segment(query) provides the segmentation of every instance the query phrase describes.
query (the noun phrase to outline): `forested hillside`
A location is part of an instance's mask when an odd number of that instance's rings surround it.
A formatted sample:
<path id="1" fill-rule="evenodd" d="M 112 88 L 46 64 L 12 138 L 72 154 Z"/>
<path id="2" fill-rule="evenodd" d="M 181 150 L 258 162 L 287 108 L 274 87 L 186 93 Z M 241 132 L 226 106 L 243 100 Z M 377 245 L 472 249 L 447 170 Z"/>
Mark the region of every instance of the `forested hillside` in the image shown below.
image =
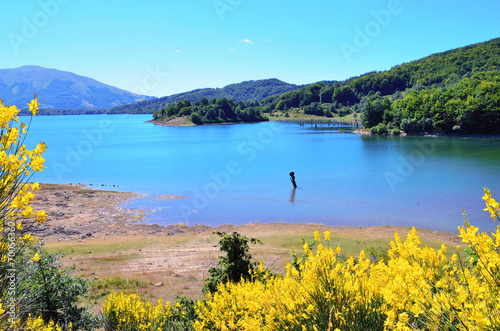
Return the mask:
<path id="1" fill-rule="evenodd" d="M 179 101 L 186 100 L 193 102 L 199 101 L 203 98 L 211 99 L 216 98 L 223 98 L 232 99 L 235 101 L 261 100 L 272 95 L 281 94 L 301 88 L 301 86 L 286 83 L 277 79 L 264 79 L 266 80 L 248 81 L 240 83 L 228 85 L 222 88 L 205 88 L 163 97 L 157 99 L 131 104 L 119 106 L 111 109 L 110 113 L 152 113 L 156 110 L 166 107 L 170 104 L 175 103 Z"/>
<path id="2" fill-rule="evenodd" d="M 247 111 L 251 114 L 265 113 L 272 117 L 278 114 L 287 116 L 305 114 L 329 117 L 336 115 L 343 116 L 350 114 L 360 115 L 364 126 L 374 133 L 400 132 L 415 133 L 425 132 L 434 133 L 453 133 L 462 134 L 483 133 L 500 134 L 500 37 L 493 40 L 431 55 L 425 58 L 396 66 L 387 71 L 369 73 L 343 81 L 322 82 L 311 84 L 289 92 L 269 96 L 259 101 L 238 102 L 214 96 L 211 101 L 206 98 L 200 103 L 187 106 L 179 103 L 155 108 L 155 119 L 169 119 L 177 116 L 194 114 L 194 120 L 200 122 L 217 122 L 216 117 L 223 118 L 225 112 L 219 114 L 221 102 L 234 105 L 232 112 L 239 114 Z M 264 95 L 257 88 L 253 94 Z M 251 92 L 247 91 L 243 94 L 232 95 L 247 95 Z"/>
<path id="3" fill-rule="evenodd" d="M 319 84 L 311 84 L 299 90 L 268 98 L 260 102 L 264 112 L 301 112 L 323 116 L 329 116 L 336 113 L 342 115 L 350 113 L 359 113 L 366 128 L 378 127 L 372 131 L 379 133 L 384 133 L 391 129 L 400 129 L 409 133 L 424 132 L 489 133 L 498 133 L 500 113 L 500 39 L 495 39 L 490 41 L 432 55 L 422 59 L 394 67 L 388 71 L 380 72 L 373 72 L 329 85 Z"/>

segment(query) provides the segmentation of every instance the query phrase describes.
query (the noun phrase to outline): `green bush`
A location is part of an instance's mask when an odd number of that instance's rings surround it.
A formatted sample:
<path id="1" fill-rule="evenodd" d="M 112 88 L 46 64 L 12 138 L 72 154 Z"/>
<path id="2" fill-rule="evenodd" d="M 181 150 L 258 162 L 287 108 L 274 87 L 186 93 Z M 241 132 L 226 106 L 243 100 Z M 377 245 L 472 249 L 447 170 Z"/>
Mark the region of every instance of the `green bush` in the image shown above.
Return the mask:
<path id="1" fill-rule="evenodd" d="M 371 128 L 370 131 L 373 134 L 377 134 L 381 135 L 384 134 L 388 134 L 389 131 L 388 130 L 387 125 L 383 124 L 384 123 L 380 123 L 376 126 Z"/>
<path id="2" fill-rule="evenodd" d="M 191 107 L 184 107 L 178 112 L 177 116 L 186 116 L 190 115 L 192 111 Z"/>
<path id="3" fill-rule="evenodd" d="M 400 135 L 401 132 L 400 131 L 398 128 L 394 128 L 391 130 L 391 134 L 396 135 Z"/>
<path id="4" fill-rule="evenodd" d="M 226 256 L 220 256 L 217 265 L 208 269 L 209 277 L 205 282 L 203 289 L 203 293 L 213 293 L 217 291 L 217 283 L 238 282 L 242 279 L 250 279 L 251 272 L 256 267 L 257 263 L 252 261 L 252 256 L 249 252 L 249 242 L 254 244 L 258 243 L 262 244 L 260 240 L 243 236 L 236 232 L 229 234 L 222 232 L 213 232 L 221 238 L 219 242 L 220 248 L 221 251 L 226 252 Z"/>
<path id="5" fill-rule="evenodd" d="M 75 275 L 75 265 L 63 269 L 59 259 L 63 257 L 63 253 L 53 254 L 43 251 L 40 246 L 36 246 L 32 251 L 28 251 L 23 257 L 17 259 L 18 269 L 24 272 L 19 273 L 16 291 L 16 296 L 18 300 L 18 306 L 23 308 L 18 312 L 18 317 L 22 322 L 30 316 L 41 316 L 46 324 L 52 321 L 59 324 L 64 330 L 71 324 L 73 330 L 92 330 L 96 323 L 93 317 L 86 308 L 78 306 L 79 298 L 87 294 L 90 286 L 90 281 Z"/>
<path id="6" fill-rule="evenodd" d="M 192 122 L 197 125 L 202 124 L 203 124 L 203 121 L 201 116 L 196 112 L 192 113 L 190 116 L 191 123 Z"/>

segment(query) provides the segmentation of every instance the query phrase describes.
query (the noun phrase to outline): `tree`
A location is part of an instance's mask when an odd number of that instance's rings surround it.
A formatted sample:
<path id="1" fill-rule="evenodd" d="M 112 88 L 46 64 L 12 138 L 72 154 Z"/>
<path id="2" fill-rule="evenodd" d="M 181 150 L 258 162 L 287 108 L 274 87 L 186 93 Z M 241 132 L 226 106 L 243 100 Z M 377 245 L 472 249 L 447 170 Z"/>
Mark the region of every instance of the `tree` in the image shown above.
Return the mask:
<path id="1" fill-rule="evenodd" d="M 231 282 L 235 283 L 238 282 L 242 279 L 250 279 L 251 272 L 253 271 L 257 264 L 256 262 L 252 262 L 252 256 L 249 252 L 249 242 L 253 244 L 259 243 L 262 244 L 260 240 L 243 236 L 236 232 L 229 234 L 222 232 L 213 232 L 221 238 L 219 242 L 221 252 L 226 252 L 226 256 L 220 256 L 217 265 L 208 269 L 209 277 L 205 282 L 203 289 L 203 293 L 214 293 L 217 289 L 217 284 Z"/>
<path id="2" fill-rule="evenodd" d="M 322 103 L 331 103 L 334 90 L 334 87 L 332 86 L 326 86 L 321 89 L 319 95 L 321 104 Z"/>
<path id="3" fill-rule="evenodd" d="M 333 100 L 346 106 L 352 105 L 360 101 L 359 100 L 358 98 L 354 93 L 353 89 L 349 86 L 348 85 L 335 89 L 333 96 Z"/>
<path id="4" fill-rule="evenodd" d="M 201 116 L 200 117 L 199 113 L 195 112 L 191 114 L 190 117 L 191 122 L 192 122 L 197 125 L 202 124 L 203 122 Z"/>

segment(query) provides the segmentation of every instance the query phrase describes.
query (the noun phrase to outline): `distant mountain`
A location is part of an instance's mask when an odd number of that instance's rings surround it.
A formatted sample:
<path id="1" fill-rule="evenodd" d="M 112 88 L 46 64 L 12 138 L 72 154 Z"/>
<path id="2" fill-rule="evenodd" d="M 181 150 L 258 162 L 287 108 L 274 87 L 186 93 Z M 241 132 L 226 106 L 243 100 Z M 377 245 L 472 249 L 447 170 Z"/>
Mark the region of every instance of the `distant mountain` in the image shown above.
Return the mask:
<path id="1" fill-rule="evenodd" d="M 26 104 L 32 99 L 35 92 L 39 95 L 38 101 L 40 104 L 40 109 L 101 109 L 110 108 L 121 105 L 152 99 L 153 97 L 135 94 L 100 82 L 90 78 L 82 76 L 69 72 L 35 66 L 23 66 L 23 67 L 11 69 L 0 69 L 0 98 L 3 98 L 5 104 L 15 105 L 20 109 L 28 108 Z"/>
<path id="2" fill-rule="evenodd" d="M 277 95 L 301 89 L 301 85 L 290 84 L 274 78 L 273 79 L 253 80 L 228 85 L 222 88 L 208 88 L 198 89 L 186 92 L 163 97 L 156 99 L 144 101 L 134 104 L 118 106 L 110 110 L 111 113 L 152 113 L 173 103 L 187 99 L 193 102 L 199 101 L 203 98 L 209 99 L 222 97 L 239 101 L 261 100 L 273 95 Z"/>

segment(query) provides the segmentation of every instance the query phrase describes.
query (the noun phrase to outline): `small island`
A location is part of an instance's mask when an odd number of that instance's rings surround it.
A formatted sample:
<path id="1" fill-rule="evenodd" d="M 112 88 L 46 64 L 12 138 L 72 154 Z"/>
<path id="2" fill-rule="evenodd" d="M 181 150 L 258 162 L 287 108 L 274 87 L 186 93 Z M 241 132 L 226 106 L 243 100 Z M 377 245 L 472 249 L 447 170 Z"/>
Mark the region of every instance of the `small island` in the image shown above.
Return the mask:
<path id="1" fill-rule="evenodd" d="M 196 125 L 211 124 L 236 123 L 247 123 L 268 121 L 269 119 L 261 114 L 261 109 L 257 101 L 236 101 L 222 97 L 209 99 L 204 97 L 194 103 L 187 99 L 173 103 L 153 113 L 153 123 L 163 125 L 188 125 L 192 124 Z"/>

